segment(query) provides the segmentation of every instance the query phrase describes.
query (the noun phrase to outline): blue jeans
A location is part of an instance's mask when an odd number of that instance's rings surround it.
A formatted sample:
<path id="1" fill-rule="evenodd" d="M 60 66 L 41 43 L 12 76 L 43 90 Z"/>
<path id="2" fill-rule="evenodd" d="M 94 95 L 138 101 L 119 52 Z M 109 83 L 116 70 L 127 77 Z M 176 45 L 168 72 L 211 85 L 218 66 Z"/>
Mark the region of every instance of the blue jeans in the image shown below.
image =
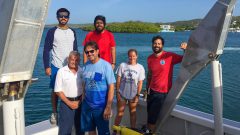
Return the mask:
<path id="1" fill-rule="evenodd" d="M 98 135 L 110 135 L 109 126 L 109 120 L 104 120 L 103 115 L 104 109 L 106 108 L 91 108 L 84 100 L 82 103 L 81 121 L 81 130 L 85 132 L 90 131 L 95 131 L 97 127 L 98 133 Z"/>
<path id="2" fill-rule="evenodd" d="M 60 114 L 59 121 L 59 133 L 57 134 L 62 135 L 71 135 L 73 125 L 74 127 L 75 125 L 76 135 L 83 135 L 83 131 L 82 133 L 80 128 L 81 126 L 81 106 L 79 106 L 79 108 L 75 110 L 74 110 L 69 107 L 62 101 L 60 103 L 59 116 Z"/>

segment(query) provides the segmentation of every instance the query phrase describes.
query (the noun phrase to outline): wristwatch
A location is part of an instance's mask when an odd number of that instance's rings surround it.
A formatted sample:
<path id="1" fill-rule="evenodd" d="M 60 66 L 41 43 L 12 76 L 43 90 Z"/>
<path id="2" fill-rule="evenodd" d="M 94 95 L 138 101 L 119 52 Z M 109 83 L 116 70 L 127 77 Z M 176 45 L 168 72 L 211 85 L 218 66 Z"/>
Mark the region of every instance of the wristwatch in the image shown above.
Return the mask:
<path id="1" fill-rule="evenodd" d="M 136 96 L 140 97 L 140 94 L 136 94 Z"/>

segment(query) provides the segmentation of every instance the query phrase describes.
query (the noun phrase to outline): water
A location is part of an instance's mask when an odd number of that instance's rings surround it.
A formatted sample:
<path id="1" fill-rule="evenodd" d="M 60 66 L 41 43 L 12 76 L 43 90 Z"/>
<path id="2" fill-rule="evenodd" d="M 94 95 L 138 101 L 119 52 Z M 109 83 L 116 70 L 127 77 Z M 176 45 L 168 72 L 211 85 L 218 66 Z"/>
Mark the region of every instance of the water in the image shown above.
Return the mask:
<path id="1" fill-rule="evenodd" d="M 230 119 L 237 121 L 240 121 L 240 117 L 239 113 L 240 109 L 240 75 L 239 71 L 240 62 L 239 58 L 240 52 L 240 33 L 229 33 L 228 36 L 224 52 L 220 59 L 221 64 L 222 62 L 223 74 L 223 92 L 224 98 L 223 106 L 224 104 L 223 113 L 224 117 Z M 51 89 L 48 88 L 49 82 L 49 78 L 45 74 L 42 61 L 42 57 L 43 45 L 47 30 L 45 29 L 39 50 L 34 71 L 33 76 L 40 79 L 35 83 L 30 86 L 25 99 L 25 109 L 26 125 L 32 124 L 48 119 L 51 113 L 51 108 L 50 97 Z M 199 75 L 192 80 L 183 94 L 178 104 L 201 111 L 209 113 L 212 113 L 211 79 L 210 66 L 207 66 Z M 117 45 L 117 65 L 124 61 L 127 61 L 127 50 L 131 48 L 137 49 L 139 53 L 138 62 L 144 66 L 147 71 L 146 64 L 147 66 L 146 60 L 148 56 L 152 53 L 151 46 L 151 38 L 159 33 L 151 34 L 141 34 L 119 33 L 114 33 L 115 38 Z M 191 32 L 176 32 L 174 33 L 161 33 L 165 40 L 165 44 L 164 49 L 167 51 L 171 51 L 182 55 L 182 51 L 183 50 L 179 49 L 179 44 L 183 41 L 187 41 Z M 81 53 L 83 49 L 81 44 L 87 32 L 76 30 L 77 34 L 79 49 Z M 174 78 L 176 78 L 177 73 L 179 69 L 179 65 L 176 65 L 174 71 Z M 143 87 L 145 89 L 145 82 Z"/>

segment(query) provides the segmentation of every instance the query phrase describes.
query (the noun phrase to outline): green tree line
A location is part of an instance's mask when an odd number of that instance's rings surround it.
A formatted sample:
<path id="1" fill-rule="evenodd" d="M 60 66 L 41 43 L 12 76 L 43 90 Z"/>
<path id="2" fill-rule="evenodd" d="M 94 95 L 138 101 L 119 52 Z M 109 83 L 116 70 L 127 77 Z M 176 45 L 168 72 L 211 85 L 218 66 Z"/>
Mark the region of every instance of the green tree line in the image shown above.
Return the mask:
<path id="1" fill-rule="evenodd" d="M 125 33 L 156 33 L 160 31 L 160 27 L 156 25 L 153 23 L 147 23 L 136 21 L 127 21 L 129 22 L 117 23 L 111 23 L 106 26 L 106 29 L 112 32 Z M 86 25 L 81 27 L 82 30 L 87 31 L 94 30 L 94 26 L 92 25 Z"/>
<path id="2" fill-rule="evenodd" d="M 131 21 L 119 23 L 108 23 L 106 27 L 106 29 L 113 32 L 126 33 L 156 33 L 160 31 L 160 25 L 164 24 L 168 24 L 174 26 L 175 30 L 175 31 L 179 31 L 194 30 L 198 26 L 201 21 L 201 19 L 192 19 L 194 20 L 180 21 L 165 23 L 154 23 L 135 21 Z M 75 28 L 79 28 L 85 31 L 89 31 L 94 30 L 94 28 L 93 24 L 69 24 L 70 27 Z M 229 26 L 232 28 L 240 28 L 240 16 L 233 16 L 231 25 Z M 57 25 L 58 24 L 54 24 L 50 25 L 45 26 L 47 27 L 52 27 Z M 234 22 L 236 23 L 233 23 Z"/>

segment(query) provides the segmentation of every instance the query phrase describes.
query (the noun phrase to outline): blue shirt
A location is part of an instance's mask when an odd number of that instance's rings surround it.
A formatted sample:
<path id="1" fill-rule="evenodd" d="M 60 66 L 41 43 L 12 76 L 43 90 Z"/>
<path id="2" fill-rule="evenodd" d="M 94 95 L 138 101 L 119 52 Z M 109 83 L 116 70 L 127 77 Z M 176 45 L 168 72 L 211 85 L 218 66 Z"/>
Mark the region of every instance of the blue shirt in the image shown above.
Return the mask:
<path id="1" fill-rule="evenodd" d="M 100 58 L 99 61 L 93 64 L 89 61 L 84 65 L 83 70 L 83 76 L 85 83 L 85 99 L 84 99 L 88 105 L 92 108 L 105 108 L 107 102 L 108 86 L 116 82 L 112 68 L 110 64 L 106 61 Z"/>

